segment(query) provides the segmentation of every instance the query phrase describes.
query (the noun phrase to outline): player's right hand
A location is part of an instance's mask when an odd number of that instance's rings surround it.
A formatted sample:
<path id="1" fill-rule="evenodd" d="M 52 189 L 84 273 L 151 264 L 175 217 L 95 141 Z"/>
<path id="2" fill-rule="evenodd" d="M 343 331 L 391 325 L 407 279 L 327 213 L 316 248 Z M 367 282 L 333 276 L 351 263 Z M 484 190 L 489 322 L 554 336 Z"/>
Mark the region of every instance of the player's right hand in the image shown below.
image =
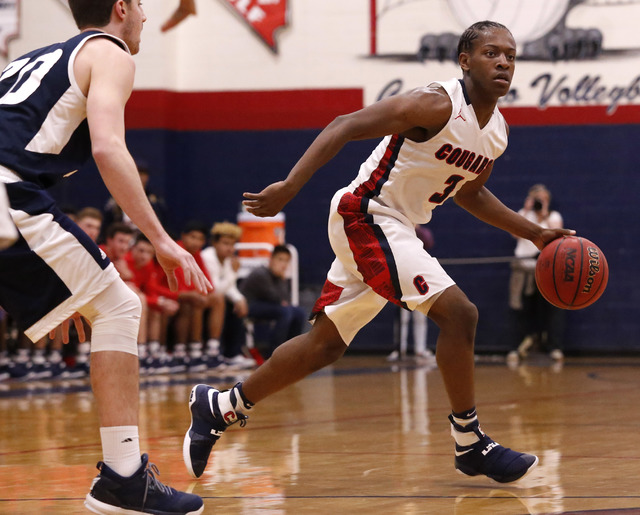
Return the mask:
<path id="1" fill-rule="evenodd" d="M 167 276 L 169 288 L 173 291 L 177 291 L 178 287 L 178 282 L 175 274 L 175 270 L 180 267 L 183 271 L 184 277 L 186 285 L 193 285 L 198 292 L 205 295 L 213 289 L 213 287 L 202 270 L 200 268 L 192 255 L 176 243 L 171 240 L 155 246 L 156 250 L 156 258 L 164 270 Z"/>
<path id="2" fill-rule="evenodd" d="M 258 194 L 245 192 L 242 196 L 247 200 L 243 200 L 243 204 L 251 214 L 262 217 L 274 216 L 281 211 L 284 207 L 295 195 L 295 191 L 292 191 L 288 184 L 284 181 L 278 181 L 268 186 Z"/>

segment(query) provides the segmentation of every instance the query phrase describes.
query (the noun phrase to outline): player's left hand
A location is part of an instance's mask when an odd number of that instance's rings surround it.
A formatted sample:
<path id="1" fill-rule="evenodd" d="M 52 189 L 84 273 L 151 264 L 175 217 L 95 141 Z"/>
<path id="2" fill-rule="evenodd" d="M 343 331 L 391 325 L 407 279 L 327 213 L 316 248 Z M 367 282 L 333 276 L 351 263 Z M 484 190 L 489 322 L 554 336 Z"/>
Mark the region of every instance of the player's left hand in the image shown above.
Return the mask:
<path id="1" fill-rule="evenodd" d="M 78 339 L 80 343 L 85 342 L 86 338 L 82 316 L 76 312 L 68 319 L 62 322 L 62 324 L 49 332 L 49 338 L 54 341 L 58 328 L 60 328 L 62 336 L 62 340 L 64 344 L 68 344 L 70 340 L 69 339 L 69 332 L 70 322 L 73 321 L 75 327 L 78 335 Z"/>

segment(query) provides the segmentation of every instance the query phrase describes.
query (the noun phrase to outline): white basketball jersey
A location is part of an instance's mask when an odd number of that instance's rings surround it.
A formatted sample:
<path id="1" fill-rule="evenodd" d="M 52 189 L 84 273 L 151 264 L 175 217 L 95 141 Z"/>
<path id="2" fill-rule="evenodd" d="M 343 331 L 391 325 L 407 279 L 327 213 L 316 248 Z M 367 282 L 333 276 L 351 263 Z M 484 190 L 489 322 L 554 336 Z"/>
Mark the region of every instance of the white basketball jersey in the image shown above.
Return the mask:
<path id="1" fill-rule="evenodd" d="M 360 168 L 358 176 L 348 188 L 357 196 L 366 197 L 372 202 L 399 212 L 415 225 L 430 221 L 432 210 L 450 197 L 454 196 L 464 183 L 474 179 L 503 153 L 507 145 L 507 127 L 503 117 L 496 107 L 487 125 L 481 129 L 472 106 L 466 95 L 462 80 L 452 79 L 445 82 L 434 83 L 443 87 L 450 97 L 452 104 L 451 117 L 445 126 L 436 136 L 425 142 L 416 142 L 397 134 L 385 137 Z"/>

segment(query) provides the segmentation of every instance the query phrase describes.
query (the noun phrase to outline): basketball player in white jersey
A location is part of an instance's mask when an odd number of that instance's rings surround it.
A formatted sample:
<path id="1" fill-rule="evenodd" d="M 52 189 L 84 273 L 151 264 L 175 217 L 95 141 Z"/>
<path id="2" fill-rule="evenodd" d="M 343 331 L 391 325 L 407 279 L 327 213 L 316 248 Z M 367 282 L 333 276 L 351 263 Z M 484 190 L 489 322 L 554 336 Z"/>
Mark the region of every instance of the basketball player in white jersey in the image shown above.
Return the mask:
<path id="1" fill-rule="evenodd" d="M 192 422 L 186 435 L 183 452 L 188 471 L 196 477 L 202 474 L 211 448 L 229 423 L 246 422 L 246 411 L 260 400 L 340 358 L 358 330 L 370 321 L 389 301 L 410 310 L 417 310 L 430 317 L 440 328 L 436 356 L 452 409 L 449 419 L 455 443 L 455 466 L 463 475 L 485 475 L 504 484 L 520 479 L 538 463 L 538 457 L 510 450 L 493 441 L 481 431 L 476 413 L 474 391 L 474 339 L 478 313 L 475 307 L 434 258 L 424 250 L 413 226 L 428 222 L 434 209 L 449 198 L 481 220 L 532 242 L 539 248 L 572 230 L 544 229 L 504 206 L 485 186 L 494 162 L 507 146 L 508 127 L 497 108 L 497 100 L 508 92 L 514 71 L 517 47 L 510 31 L 499 23 L 484 21 L 473 25 L 462 34 L 457 53 L 464 78 L 435 83 L 382 101 L 351 114 L 338 117 L 321 132 L 284 180 L 270 185 L 260 193 L 245 193 L 247 211 L 259 216 L 271 216 L 281 211 L 318 169 L 329 161 L 348 141 L 385 137 L 361 167 L 356 179 L 336 193 L 332 201 L 329 220 L 329 239 L 336 256 L 322 293 L 313 310 L 314 324 L 311 331 L 286 342 L 249 379 L 222 393 L 204 384 L 193 387 L 190 399 Z"/>
<path id="2" fill-rule="evenodd" d="M 135 70 L 131 55 L 138 52 L 145 15 L 139 0 L 69 0 L 69 6 L 81 33 L 64 42 L 37 49 L 11 62 L 0 75 L 0 180 L 6 187 L 11 218 L 19 233 L 16 243 L 0 252 L 0 304 L 10 313 L 27 336 L 35 342 L 78 311 L 92 323 L 91 380 L 100 424 L 103 458 L 85 505 L 95 513 L 131 513 L 200 514 L 203 510 L 202 498 L 163 486 L 154 475 L 156 469 L 148 464 L 148 456 L 140 454 L 138 427 L 138 362 L 136 341 L 140 321 L 141 303 L 120 278 L 113 265 L 90 238 L 58 208 L 46 189 L 74 172 L 93 156 L 104 182 L 117 202 L 153 245 L 174 289 L 177 285 L 175 270 L 181 266 L 187 279 L 204 293 L 211 287 L 191 255 L 179 247 L 163 229 L 145 195 L 137 169 L 125 143 L 124 108 L 132 90 Z"/>

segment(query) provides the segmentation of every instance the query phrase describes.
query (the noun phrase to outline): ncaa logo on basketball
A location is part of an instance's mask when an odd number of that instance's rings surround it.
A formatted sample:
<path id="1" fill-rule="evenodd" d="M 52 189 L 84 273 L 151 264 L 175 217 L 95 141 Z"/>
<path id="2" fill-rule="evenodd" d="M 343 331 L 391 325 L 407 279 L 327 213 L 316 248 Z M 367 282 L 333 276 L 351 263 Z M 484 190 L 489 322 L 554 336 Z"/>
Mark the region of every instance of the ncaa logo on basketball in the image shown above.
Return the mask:
<path id="1" fill-rule="evenodd" d="M 566 282 L 570 282 L 574 280 L 575 267 L 576 249 L 568 248 L 566 252 L 564 266 L 564 273 L 563 280 Z"/>

